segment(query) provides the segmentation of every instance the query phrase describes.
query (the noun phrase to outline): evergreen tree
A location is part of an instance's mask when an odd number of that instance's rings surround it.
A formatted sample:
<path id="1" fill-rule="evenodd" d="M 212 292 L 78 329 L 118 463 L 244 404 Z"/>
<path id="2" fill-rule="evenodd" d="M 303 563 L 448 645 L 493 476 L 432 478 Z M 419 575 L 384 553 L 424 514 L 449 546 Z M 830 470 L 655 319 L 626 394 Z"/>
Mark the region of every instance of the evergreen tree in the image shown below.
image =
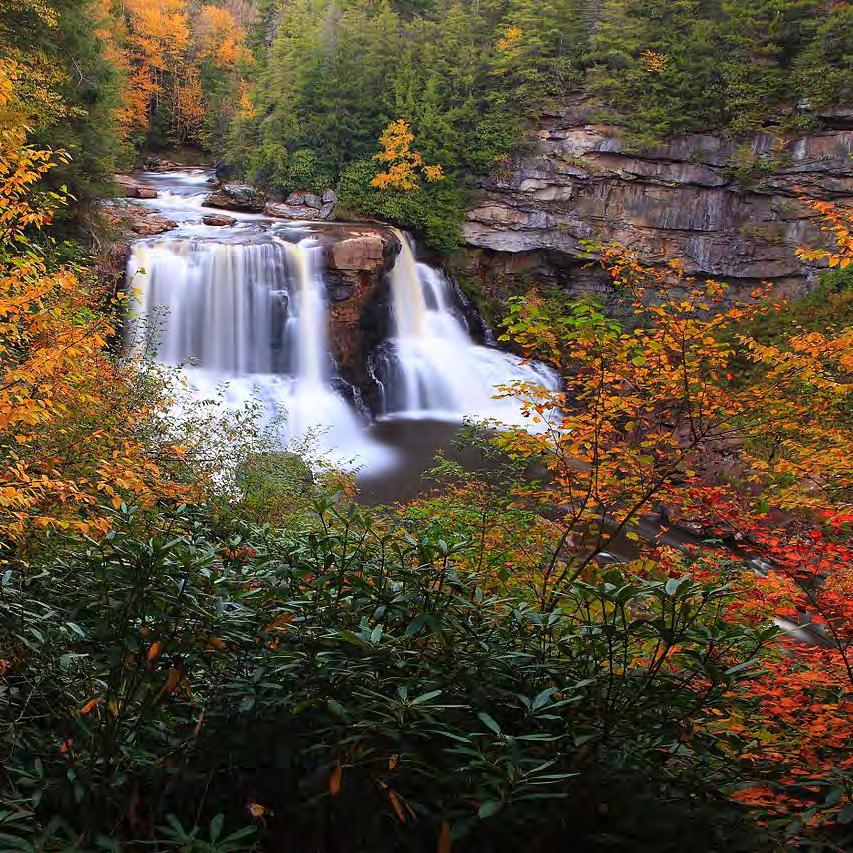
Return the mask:
<path id="1" fill-rule="evenodd" d="M 592 36 L 589 55 L 590 66 L 588 87 L 609 110 L 612 118 L 614 110 L 624 116 L 636 144 L 649 145 L 680 133 L 713 127 L 720 123 L 720 77 L 717 67 L 719 48 L 713 23 L 703 15 L 699 0 L 606 0 Z"/>
<path id="2" fill-rule="evenodd" d="M 729 117 L 729 126 L 735 134 L 757 132 L 769 123 L 784 122 L 796 109 L 796 89 L 790 85 L 792 68 L 798 53 L 814 36 L 817 19 L 816 13 L 823 0 L 723 0 L 722 47 L 725 107 Z"/>
<path id="3" fill-rule="evenodd" d="M 104 188 L 104 182 L 115 167 L 120 148 L 115 129 L 115 112 L 120 106 L 118 73 L 107 59 L 95 25 L 101 13 L 89 0 L 47 0 L 43 2 L 19 2 L 0 0 L 0 58 L 8 68 L 13 68 L 28 112 L 24 122 L 30 129 L 30 141 L 42 147 L 61 148 L 71 154 L 71 160 L 54 168 L 42 182 L 49 187 L 66 186 L 75 200 L 74 206 L 60 209 L 57 221 L 60 226 L 75 227 Z"/>

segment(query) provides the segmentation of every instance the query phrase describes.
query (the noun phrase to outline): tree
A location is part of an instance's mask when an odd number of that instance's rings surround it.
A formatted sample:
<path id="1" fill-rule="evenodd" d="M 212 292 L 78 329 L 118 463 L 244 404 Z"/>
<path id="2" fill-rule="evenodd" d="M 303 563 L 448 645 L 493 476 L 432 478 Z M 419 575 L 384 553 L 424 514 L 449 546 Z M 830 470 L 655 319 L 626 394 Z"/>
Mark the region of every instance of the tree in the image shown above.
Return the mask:
<path id="1" fill-rule="evenodd" d="M 425 163 L 423 156 L 410 148 L 416 138 L 405 118 L 389 124 L 378 140 L 382 150 L 374 156 L 375 160 L 384 165 L 385 171 L 379 173 L 371 182 L 372 186 L 382 189 L 391 189 L 410 191 L 417 189 L 421 176 L 432 183 L 442 180 L 444 176 L 442 167 L 438 165 L 429 165 Z"/>
<path id="2" fill-rule="evenodd" d="M 746 0 L 746 2 L 723 2 L 724 21 L 721 30 L 725 52 L 722 67 L 725 83 L 725 99 L 732 129 L 737 133 L 751 133 L 759 130 L 769 122 L 779 123 L 796 110 L 791 87 L 791 71 L 798 53 L 813 37 L 820 0 Z"/>
<path id="3" fill-rule="evenodd" d="M 615 109 L 624 116 L 633 140 L 643 147 L 684 132 L 715 129 L 722 126 L 719 62 L 720 47 L 713 23 L 706 17 L 698 0 L 609 0 L 604 5 L 590 41 L 588 87 L 608 109 Z"/>
<path id="4" fill-rule="evenodd" d="M 0 563 L 23 553 L 49 529 L 73 529 L 87 534 L 106 530 L 109 505 L 120 506 L 124 500 L 149 505 L 159 499 L 189 494 L 166 473 L 168 459 L 178 461 L 181 451 L 165 443 L 155 451 L 148 443 L 157 409 L 140 397 L 141 379 L 131 364 L 120 364 L 109 354 L 108 339 L 115 332 L 106 313 L 91 309 L 103 296 L 70 267 L 51 268 L 34 240 L 67 198 L 62 194 L 35 188 L 55 166 L 68 160 L 64 152 L 54 153 L 26 144 L 24 127 L 5 125 L 0 136 L 0 350 L 3 366 L 0 376 L 0 454 L 4 462 L 0 476 Z M 0 113 L 6 120 L 25 111 L 16 90 L 14 69 L 0 73 Z"/>
<path id="5" fill-rule="evenodd" d="M 101 194 L 121 152 L 114 125 L 116 113 L 120 106 L 119 82 L 96 28 L 91 25 L 90 16 L 97 18 L 97 9 L 86 0 L 48 0 L 48 2 L 20 3 L 0 2 L 0 50 L 9 76 L 15 76 L 18 114 L 15 128 L 27 127 L 28 140 L 41 148 L 63 148 L 74 157 L 57 164 L 50 172 L 42 176 L 43 184 L 55 190 L 64 185 L 76 200 L 75 208 L 58 211 L 53 224 L 54 234 L 75 231 L 97 196 Z"/>

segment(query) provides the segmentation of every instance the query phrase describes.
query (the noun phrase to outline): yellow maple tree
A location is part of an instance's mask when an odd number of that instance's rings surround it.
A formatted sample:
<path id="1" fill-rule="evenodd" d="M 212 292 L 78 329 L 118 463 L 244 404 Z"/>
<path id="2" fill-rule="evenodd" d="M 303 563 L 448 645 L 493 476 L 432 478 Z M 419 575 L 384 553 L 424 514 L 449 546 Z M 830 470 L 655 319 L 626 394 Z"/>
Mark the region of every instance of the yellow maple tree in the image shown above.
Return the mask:
<path id="1" fill-rule="evenodd" d="M 415 137 L 408 120 L 401 118 L 387 125 L 378 142 L 383 150 L 374 155 L 374 159 L 385 165 L 385 170 L 372 179 L 371 185 L 380 189 L 394 189 L 406 192 L 414 190 L 419 186 L 421 176 L 431 183 L 443 180 L 445 176 L 441 165 L 430 165 L 425 163 L 423 156 L 412 148 Z"/>
<path id="2" fill-rule="evenodd" d="M 131 501 L 141 506 L 187 495 L 187 489 L 173 482 L 168 471 L 169 460 L 181 457 L 182 449 L 164 444 L 155 449 L 146 439 L 156 418 L 156 408 L 140 397 L 135 366 L 113 357 L 108 343 L 115 330 L 106 312 L 92 310 L 92 301 L 104 296 L 72 268 L 49 265 L 34 238 L 51 221 L 54 211 L 67 200 L 62 192 L 40 191 L 37 182 L 68 155 L 25 144 L 26 127 L 7 123 L 0 132 L 0 395 L 0 562 L 7 548 L 22 554 L 40 530 L 55 527 L 92 534 L 109 528 L 107 507 Z M 0 67 L 0 115 L 20 115 L 13 76 Z"/>

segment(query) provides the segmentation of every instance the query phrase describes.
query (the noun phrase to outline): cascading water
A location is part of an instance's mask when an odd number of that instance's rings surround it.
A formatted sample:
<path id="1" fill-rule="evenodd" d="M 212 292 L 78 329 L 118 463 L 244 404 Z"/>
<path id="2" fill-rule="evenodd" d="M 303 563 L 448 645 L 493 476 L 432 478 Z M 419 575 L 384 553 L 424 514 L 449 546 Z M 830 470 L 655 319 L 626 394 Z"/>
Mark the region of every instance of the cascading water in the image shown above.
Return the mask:
<path id="1" fill-rule="evenodd" d="M 457 421 L 465 417 L 492 419 L 507 424 L 524 423 L 517 400 L 511 398 L 495 399 L 496 387 L 521 382 L 557 388 L 556 376 L 547 368 L 537 363 L 524 363 L 521 359 L 492 347 L 478 346 L 472 340 L 464 319 L 454 308 L 452 286 L 440 272 L 417 261 L 409 241 L 398 232 L 403 247 L 391 275 L 392 305 L 394 336 L 384 347 L 380 355 L 378 372 L 383 389 L 386 414 L 401 417 L 413 417 Z"/>
<path id="2" fill-rule="evenodd" d="M 472 341 L 454 287 L 440 272 L 417 262 L 411 245 L 401 234 L 402 251 L 391 274 L 393 336 L 381 346 L 373 361 L 374 373 L 383 390 L 385 419 L 372 426 L 339 391 L 344 387 L 331 354 L 327 297 L 321 262 L 322 248 L 306 235 L 328 226 L 274 224 L 259 214 L 234 214 L 242 222 L 226 230 L 201 225 L 203 186 L 211 177 L 207 170 L 144 175 L 145 183 L 158 191 L 158 197 L 139 202 L 181 221 L 180 229 L 166 236 L 135 243 L 128 273 L 135 296 L 134 314 L 143 322 L 128 325 L 147 332 L 148 345 L 160 361 L 180 367 L 192 397 L 232 411 L 260 406 L 262 420 L 282 446 L 303 447 L 305 438 L 313 451 L 341 467 L 361 466 L 373 478 L 387 477 L 389 467 L 415 482 L 431 458 L 430 437 L 441 436 L 431 448 L 442 447 L 453 435 L 453 424 L 467 417 L 530 425 L 521 415 L 517 399 L 494 399 L 496 387 L 517 381 L 554 387 L 557 379 L 545 368 Z"/>
<path id="3" fill-rule="evenodd" d="M 296 244 L 269 238 L 250 243 L 222 243 L 193 239 L 164 239 L 136 244 L 129 265 L 129 278 L 135 293 L 134 315 L 147 323 L 135 325 L 135 346 L 155 351 L 159 361 L 180 366 L 195 397 L 238 409 L 257 400 L 263 405 L 263 423 L 276 425 L 283 445 L 310 439 L 321 454 L 339 464 L 364 463 L 376 466 L 389 455 L 366 438 L 365 425 L 331 383 L 333 370 L 329 353 L 325 293 L 318 262 L 320 249 L 306 241 Z"/>

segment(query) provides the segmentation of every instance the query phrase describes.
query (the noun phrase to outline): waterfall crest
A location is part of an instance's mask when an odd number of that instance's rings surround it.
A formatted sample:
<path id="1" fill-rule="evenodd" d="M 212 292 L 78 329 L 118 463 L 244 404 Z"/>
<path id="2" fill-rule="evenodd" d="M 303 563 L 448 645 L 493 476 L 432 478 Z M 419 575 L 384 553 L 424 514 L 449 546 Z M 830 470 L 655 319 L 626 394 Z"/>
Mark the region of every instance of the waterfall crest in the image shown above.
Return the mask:
<path id="1" fill-rule="evenodd" d="M 369 419 L 356 410 L 331 354 L 330 317 L 321 243 L 299 231 L 247 224 L 223 236 L 194 222 L 172 235 L 136 242 L 128 267 L 133 314 L 139 321 L 127 323 L 133 347 L 179 368 L 194 399 L 230 410 L 259 406 L 261 425 L 273 431 L 276 443 L 298 449 L 307 441 L 312 450 L 338 466 L 381 470 L 395 463 L 396 451 L 375 440 Z M 495 399 L 496 387 L 518 381 L 556 388 L 556 379 L 547 368 L 473 342 L 454 285 L 440 272 L 417 261 L 411 243 L 400 233 L 402 250 L 389 277 L 392 333 L 375 354 L 372 371 L 383 390 L 385 418 L 458 422 L 467 417 L 528 426 L 516 398 Z M 188 174 L 160 204 L 182 205 L 188 213 L 198 202 L 198 176 Z"/>

